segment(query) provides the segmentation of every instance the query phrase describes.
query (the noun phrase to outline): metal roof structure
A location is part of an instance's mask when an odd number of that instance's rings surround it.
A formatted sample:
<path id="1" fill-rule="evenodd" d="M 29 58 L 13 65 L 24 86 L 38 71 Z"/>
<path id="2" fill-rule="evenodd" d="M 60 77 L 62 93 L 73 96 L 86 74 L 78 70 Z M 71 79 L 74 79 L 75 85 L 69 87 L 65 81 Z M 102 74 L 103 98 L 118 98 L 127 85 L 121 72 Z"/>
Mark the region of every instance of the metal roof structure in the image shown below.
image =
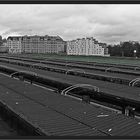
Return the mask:
<path id="1" fill-rule="evenodd" d="M 118 114 L 106 109 L 103 109 L 94 105 L 81 103 L 81 102 L 72 98 L 55 93 L 24 82 L 13 79 L 3 75 L 0 75 L 0 102 L 4 103 L 8 107 L 27 121 L 47 135 L 52 136 L 65 136 L 63 135 L 70 136 L 140 136 L 140 126 L 139 121 L 133 118 L 127 117 L 121 114 Z"/>

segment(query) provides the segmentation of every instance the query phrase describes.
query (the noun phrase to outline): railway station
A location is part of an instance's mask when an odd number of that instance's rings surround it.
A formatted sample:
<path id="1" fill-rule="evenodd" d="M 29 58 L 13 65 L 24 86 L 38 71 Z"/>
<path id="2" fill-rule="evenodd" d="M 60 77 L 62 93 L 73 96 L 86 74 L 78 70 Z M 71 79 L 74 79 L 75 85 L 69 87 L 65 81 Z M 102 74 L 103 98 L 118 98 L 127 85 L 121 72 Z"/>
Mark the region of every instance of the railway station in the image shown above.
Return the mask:
<path id="1" fill-rule="evenodd" d="M 140 38 L 139 27 L 140 19 L 139 17 L 140 9 L 139 5 L 132 4 L 128 5 L 124 4 L 115 5 L 108 2 L 106 4 L 101 2 L 94 4 L 90 4 L 91 2 L 79 4 L 77 2 L 72 4 L 62 3 L 57 5 L 57 1 L 54 6 L 50 0 L 49 4 L 39 1 L 44 4 L 24 4 L 18 2 L 10 5 L 0 4 L 0 69 L 0 138 L 24 138 L 67 139 L 73 138 L 76 139 L 114 139 L 123 138 L 121 139 L 140 138 Z"/>
<path id="2" fill-rule="evenodd" d="M 110 65 L 105 67 L 101 64 L 86 64 L 71 62 L 67 63 L 61 60 L 40 60 L 28 58 L 7 57 L 1 56 L 0 59 L 0 76 L 1 80 L 0 85 L 1 89 L 0 96 L 0 110 L 3 115 L 1 116 L 6 119 L 10 127 L 17 129 L 20 135 L 28 135 L 35 136 L 33 135 L 48 136 L 139 136 L 140 132 L 140 124 L 139 120 L 140 112 L 140 105 L 139 84 L 139 80 L 137 76 L 139 73 L 139 69 L 134 66 L 122 66 L 117 65 L 116 69 Z M 83 69 L 84 64 L 85 68 Z"/>

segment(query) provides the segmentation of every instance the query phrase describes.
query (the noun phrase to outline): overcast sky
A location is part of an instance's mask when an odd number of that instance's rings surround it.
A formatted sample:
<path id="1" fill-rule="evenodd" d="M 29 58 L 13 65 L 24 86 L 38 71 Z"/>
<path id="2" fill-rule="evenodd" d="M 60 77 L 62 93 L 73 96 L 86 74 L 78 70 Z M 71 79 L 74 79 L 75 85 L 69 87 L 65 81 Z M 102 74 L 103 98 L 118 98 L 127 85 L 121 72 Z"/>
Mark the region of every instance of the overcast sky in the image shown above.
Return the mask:
<path id="1" fill-rule="evenodd" d="M 108 43 L 117 43 L 121 41 L 131 40 L 140 41 L 140 5 L 112 5 L 114 4 L 106 5 L 92 4 L 88 5 L 84 4 L 80 5 L 76 5 L 72 4 L 68 5 L 65 4 L 61 5 L 48 5 L 43 4 L 37 5 L 38 4 L 32 5 L 24 5 L 26 4 L 20 5 L 5 5 L 1 4 L 0 7 L 0 34 L 4 37 L 11 35 L 32 35 L 36 34 L 41 35 L 59 35 L 65 40 L 70 40 L 83 37 L 95 37 L 98 41 Z"/>

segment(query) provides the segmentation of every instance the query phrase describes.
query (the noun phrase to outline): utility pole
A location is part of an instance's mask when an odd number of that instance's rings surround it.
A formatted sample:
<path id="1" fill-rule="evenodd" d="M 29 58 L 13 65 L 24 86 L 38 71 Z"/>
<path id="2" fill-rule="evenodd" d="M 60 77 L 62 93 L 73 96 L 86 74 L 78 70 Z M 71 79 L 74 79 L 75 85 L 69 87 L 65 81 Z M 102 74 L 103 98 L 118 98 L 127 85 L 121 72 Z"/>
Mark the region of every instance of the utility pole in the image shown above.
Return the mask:
<path id="1" fill-rule="evenodd" d="M 123 46 L 123 42 L 120 42 L 121 52 L 121 56 L 124 57 L 124 53 Z"/>

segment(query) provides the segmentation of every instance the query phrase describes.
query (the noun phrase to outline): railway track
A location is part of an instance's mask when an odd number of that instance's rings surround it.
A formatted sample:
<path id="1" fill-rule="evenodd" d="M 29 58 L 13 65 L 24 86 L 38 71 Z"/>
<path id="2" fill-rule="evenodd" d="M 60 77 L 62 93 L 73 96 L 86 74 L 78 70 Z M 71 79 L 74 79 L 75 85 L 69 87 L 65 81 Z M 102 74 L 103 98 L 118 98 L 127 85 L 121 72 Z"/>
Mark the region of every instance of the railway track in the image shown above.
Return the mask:
<path id="1" fill-rule="evenodd" d="M 15 60 L 1 59 L 0 62 L 5 63 L 15 64 L 18 65 L 22 66 L 31 67 L 31 66 L 35 68 L 44 70 L 53 71 L 61 73 L 72 74 L 70 75 L 75 75 L 92 79 L 100 80 L 116 83 L 129 85 L 130 82 L 134 79 L 138 78 L 138 77 L 140 74 L 139 72 L 135 73 L 135 75 L 133 75 L 134 73 L 131 75 L 132 74 L 127 75 L 129 74 L 113 73 L 107 72 L 103 72 L 96 70 L 81 69 L 81 68 L 76 69 L 72 69 L 69 67 L 64 65 L 64 66 L 59 65 L 58 63 L 57 65 L 53 64 L 49 65 L 47 61 L 45 64 L 43 62 L 39 63 L 35 63 L 33 60 L 33 62 L 28 60 L 28 62 L 24 62 L 24 59 L 23 61 L 21 60 Z M 140 86 L 138 81 L 136 82 L 134 86 Z"/>
<path id="2" fill-rule="evenodd" d="M 11 56 L 7 55 L 9 56 L 0 56 L 0 58 L 8 58 L 18 60 L 22 60 L 20 59 L 27 61 L 29 60 L 32 61 L 30 60 L 34 61 L 38 61 L 42 62 L 49 61 L 53 63 L 53 62 L 65 64 L 65 63 L 68 64 L 78 64 L 82 66 L 87 66 L 85 65 L 90 66 L 96 66 L 104 68 L 104 67 L 108 68 L 113 67 L 121 69 L 125 69 L 129 70 L 140 71 L 140 66 L 138 65 L 132 65 L 134 64 L 130 65 L 122 64 L 105 63 L 91 62 L 80 61 L 63 59 L 49 58 L 44 59 L 42 58 L 43 59 L 29 57 L 28 55 L 28 57 L 20 56 L 16 57 L 18 56 Z"/>
<path id="3" fill-rule="evenodd" d="M 121 108 L 122 109 L 129 105 L 136 108 L 136 112 L 139 112 L 140 103 L 139 100 L 139 88 L 130 87 L 123 85 L 116 84 L 114 83 L 110 83 L 102 81 L 84 78 L 83 77 L 79 77 L 77 80 L 76 76 L 68 75 L 55 72 L 47 71 L 43 71 L 39 69 L 31 69 L 30 67 L 26 67 L 15 65 L 10 64 L 9 67 L 5 67 L 5 69 L 2 65 L 0 68 L 2 72 L 2 68 L 4 68 L 3 71 L 9 70 L 11 74 L 12 73 L 18 71 L 23 71 L 22 73 L 31 71 L 38 74 L 40 76 L 34 77 L 28 75 L 30 74 L 25 74 L 24 77 L 26 79 L 32 79 L 32 81 L 36 83 L 40 83 L 41 85 L 45 85 L 58 89 L 58 91 L 60 91 L 67 87 L 71 85 L 78 84 L 80 83 L 83 84 L 83 80 L 85 84 L 96 85 L 98 88 L 99 86 L 100 91 L 99 93 L 95 93 L 93 97 L 93 100 L 98 103 L 103 104 L 103 105 L 118 109 L 119 108 L 120 109 L 119 105 Z M 81 94 L 81 92 L 79 92 L 79 94 Z M 77 90 L 76 93 L 78 93 L 78 92 Z"/>
<path id="4" fill-rule="evenodd" d="M 133 74 L 129 76 L 126 74 L 116 73 L 112 73 L 108 72 L 108 76 L 103 73 L 107 73 L 107 72 L 103 72 L 96 70 L 94 77 L 95 78 L 90 78 L 83 76 L 82 77 L 83 71 L 71 72 L 70 72 L 66 74 L 67 70 L 68 70 L 65 65 L 64 66 L 60 64 L 60 65 L 55 64 L 51 64 L 45 61 L 46 62 L 37 63 L 41 61 L 27 60 L 21 61 L 23 60 L 15 58 L 13 61 L 13 59 L 9 60 L 6 58 L 1 58 L 0 61 L 0 71 L 1 73 L 5 73 L 7 75 L 11 75 L 15 73 L 14 77 L 17 77 L 24 81 L 28 81 L 38 86 L 50 88 L 50 92 L 52 89 L 54 95 L 59 95 L 61 92 L 63 90 L 69 86 L 77 84 L 88 84 L 93 85 L 99 87 L 99 92 L 90 89 L 84 88 L 83 87 L 78 90 L 73 91 L 68 94 L 68 96 L 82 98 L 82 96 L 88 93 L 93 93 L 91 94 L 90 95 L 90 102 L 94 103 L 93 104 L 93 105 L 98 104 L 97 106 L 107 107 L 109 109 L 115 109 L 120 110 L 123 112 L 126 107 L 129 106 L 135 108 L 134 116 L 139 116 L 140 112 L 140 101 L 139 88 L 137 87 L 129 87 L 128 84 L 132 79 L 138 77 Z M 45 99 L 45 95 L 40 93 L 43 97 L 39 96 L 39 101 L 37 96 L 33 98 L 34 94 L 30 94 L 25 92 L 25 94 L 20 88 L 20 83 L 17 91 L 12 85 L 11 87 L 3 85 L 3 83 L 0 83 L 0 85 L 11 91 L 13 91 L 15 95 L 18 95 L 28 99 L 29 100 L 41 106 L 46 106 L 45 100 L 43 100 L 43 98 Z M 63 112 L 63 109 L 57 108 L 58 104 L 55 107 L 50 101 L 50 109 L 55 112 L 59 113 L 63 116 L 65 116 L 78 122 L 84 124 L 82 125 L 86 125 L 86 127 L 91 128 L 95 125 L 91 125 L 89 121 L 85 122 L 79 122 L 75 116 L 71 116 L 71 114 Z M 121 133 L 119 129 L 115 130 L 115 132 L 110 132 L 112 131 L 112 127 L 106 129 L 106 126 L 103 128 L 97 125 L 96 129 L 100 134 L 109 136 L 112 135 L 116 135 Z M 123 79 L 128 80 L 126 86 L 125 84 L 121 82 L 121 84 L 117 84 L 110 81 L 106 82 L 107 80 L 98 79 L 98 81 L 95 77 L 95 76 L 99 76 L 99 77 L 103 76 L 108 79 L 110 75 L 112 79 L 119 78 Z M 90 73 L 93 70 L 85 69 L 87 74 L 88 71 L 92 76 L 93 73 Z M 113 121 L 114 125 L 113 126 L 113 130 L 117 124 L 117 123 Z M 63 135 L 62 132 L 56 132 L 56 134 L 61 135 Z M 134 70 L 134 74 L 137 71 L 137 74 L 139 70 L 135 70 Z M 43 69 L 43 67 L 47 67 L 47 69 Z M 52 96 L 56 99 L 58 97 Z M 96 123 L 99 124 L 100 126 L 100 123 Z M 48 64 L 47 66 L 45 65 Z M 100 74 L 102 73 L 103 75 Z M 114 76 L 117 75 L 116 77 Z M 125 134 L 120 134 L 123 135 Z"/>

